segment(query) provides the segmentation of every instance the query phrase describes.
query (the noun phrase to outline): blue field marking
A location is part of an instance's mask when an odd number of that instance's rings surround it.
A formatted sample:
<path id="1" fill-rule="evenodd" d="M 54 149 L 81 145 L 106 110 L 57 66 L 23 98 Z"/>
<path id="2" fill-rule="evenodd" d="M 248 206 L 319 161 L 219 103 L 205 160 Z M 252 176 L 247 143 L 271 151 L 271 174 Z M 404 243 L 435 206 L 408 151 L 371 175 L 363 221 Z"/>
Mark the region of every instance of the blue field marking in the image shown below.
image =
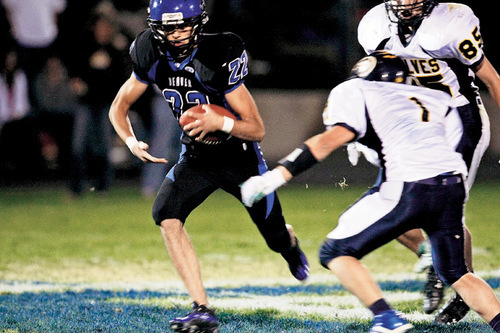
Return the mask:
<path id="1" fill-rule="evenodd" d="M 341 291 L 345 291 L 344 287 L 338 284 L 328 285 L 320 284 L 281 286 L 245 286 L 234 288 L 224 288 L 220 287 L 214 288 L 208 288 L 207 291 L 213 298 L 223 294 L 225 297 L 229 297 L 233 294 L 237 297 L 242 294 L 248 293 L 247 294 L 271 296 L 279 296 L 289 294 L 308 294 L 321 295 L 330 294 Z M 422 291 L 425 283 L 424 281 L 414 280 L 405 280 L 403 281 L 383 281 L 378 283 L 382 290 L 387 291 L 395 291 L 418 292 Z M 493 278 L 489 279 L 485 279 L 488 284 L 495 289 L 500 287 L 500 278 Z"/>
<path id="2" fill-rule="evenodd" d="M 0 329 L 14 329 L 24 332 L 123 332 L 127 331 L 146 332 L 160 332 L 165 326 L 165 322 L 161 323 L 166 313 L 165 309 L 152 307 L 121 304 L 113 304 L 106 301 L 111 297 L 116 297 L 115 292 L 88 290 L 84 292 L 62 292 L 50 293 L 46 292 L 0 295 Z"/>
<path id="3" fill-rule="evenodd" d="M 165 308 L 156 306 L 132 305 L 125 303 L 109 303 L 108 299 L 121 298 L 128 298 L 133 299 L 155 297 L 169 297 L 169 293 L 147 292 L 115 292 L 107 291 L 88 290 L 81 292 L 4 294 L 0 296 L 0 330 L 12 329 L 21 332 L 142 332 L 167 332 L 168 320 L 186 313 L 187 309 L 171 308 Z M 369 322 L 347 323 L 327 321 L 303 320 L 292 318 L 277 318 L 272 311 L 256 311 L 249 314 L 244 314 L 225 312 L 219 312 L 221 324 L 221 333 L 232 333 L 236 332 L 253 333 L 277 333 L 282 332 L 305 333 L 331 332 L 348 333 L 366 332 L 369 327 Z M 417 323 L 415 332 L 442 333 L 460 332 L 477 333 L 487 332 L 487 325 L 478 323 L 461 323 L 448 327 Z"/>
<path id="4" fill-rule="evenodd" d="M 159 291 L 137 290 L 117 291 L 89 289 L 80 291 L 4 292 L 0 294 L 0 333 L 9 329 L 19 332 L 133 332 L 168 332 L 168 321 L 174 317 L 184 315 L 189 311 L 187 302 L 181 306 L 148 305 L 148 300 L 176 298 L 187 295 L 182 291 Z M 221 333 L 233 333 L 237 332 L 248 333 L 319 333 L 323 332 L 356 333 L 368 331 L 370 322 L 366 320 L 359 320 L 355 322 L 318 320 L 284 317 L 278 308 L 249 311 L 243 311 L 226 309 L 218 312 L 221 322 Z M 334 295 L 345 290 L 338 285 L 315 284 L 311 285 L 277 286 L 273 287 L 259 286 L 252 286 L 233 288 L 211 288 L 207 290 L 211 298 L 234 298 L 247 299 L 249 295 L 280 297 L 288 294 Z M 490 331 L 486 323 L 472 321 L 450 326 L 439 326 L 423 322 L 414 323 L 416 332 L 439 333 L 457 332 L 482 333 Z M 420 291 L 423 285 L 422 281 L 381 282 L 382 289 L 393 291 Z M 500 277 L 486 280 L 496 289 L 500 284 Z M 33 284 L 37 287 L 53 287 L 61 285 L 40 282 Z M 3 286 L 17 283 L 0 281 Z M 68 288 L 65 284 L 61 289 Z"/>

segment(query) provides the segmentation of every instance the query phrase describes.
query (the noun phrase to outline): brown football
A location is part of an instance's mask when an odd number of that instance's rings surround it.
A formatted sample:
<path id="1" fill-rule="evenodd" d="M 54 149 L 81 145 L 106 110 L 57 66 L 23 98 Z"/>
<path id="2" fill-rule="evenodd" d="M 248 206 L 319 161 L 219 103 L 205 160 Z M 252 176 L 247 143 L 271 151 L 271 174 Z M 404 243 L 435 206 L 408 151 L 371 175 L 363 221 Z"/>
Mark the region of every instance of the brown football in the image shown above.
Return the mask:
<path id="1" fill-rule="evenodd" d="M 206 144 L 213 145 L 217 145 L 223 142 L 229 138 L 231 135 L 222 131 L 216 131 L 207 134 L 200 142 Z M 196 120 L 195 118 L 186 115 L 187 112 L 200 113 L 205 113 L 206 111 L 202 108 L 204 104 L 202 104 L 191 107 L 183 113 L 179 119 L 179 123 L 182 129 L 187 125 Z M 210 104 L 211 109 L 222 116 L 226 116 L 235 120 L 236 120 L 236 116 L 227 109 L 221 106 L 213 104 Z"/>

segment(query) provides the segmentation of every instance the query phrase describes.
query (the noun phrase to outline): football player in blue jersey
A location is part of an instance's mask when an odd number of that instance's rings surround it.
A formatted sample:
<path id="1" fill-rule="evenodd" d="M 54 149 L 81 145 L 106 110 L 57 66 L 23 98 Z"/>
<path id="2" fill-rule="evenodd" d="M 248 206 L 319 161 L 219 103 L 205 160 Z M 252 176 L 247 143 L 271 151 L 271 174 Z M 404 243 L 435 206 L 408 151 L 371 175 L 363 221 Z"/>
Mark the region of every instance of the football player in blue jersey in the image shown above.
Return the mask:
<path id="1" fill-rule="evenodd" d="M 409 230 L 421 228 L 427 233 L 433 248 L 433 261 L 438 277 L 460 294 L 466 304 L 480 315 L 496 332 L 500 332 L 500 304 L 489 284 L 468 270 L 464 256 L 464 238 L 463 217 L 466 193 L 464 182 L 468 167 L 448 135 L 447 118 L 460 119 L 450 95 L 438 90 L 408 84 L 409 70 L 402 59 L 386 52 L 377 51 L 359 61 L 353 70 L 353 77 L 331 90 L 323 116 L 325 131 L 306 140 L 302 146 L 280 161 L 279 166 L 263 175 L 250 178 L 241 187 L 243 202 L 251 206 L 286 183 L 293 177 L 310 168 L 346 143 L 358 141 L 378 152 L 385 169 L 385 178 L 379 187 L 370 190 L 340 215 L 337 227 L 327 237 L 319 252 L 321 264 L 334 272 L 346 289 L 353 293 L 375 315 L 371 333 L 392 332 L 410 332 L 414 327 L 388 305 L 380 289 L 360 259 Z"/>
<path id="2" fill-rule="evenodd" d="M 160 229 L 168 252 L 193 301 L 193 311 L 185 317 L 174 318 L 171 322 L 171 328 L 177 332 L 217 332 L 219 324 L 216 314 L 210 306 L 202 281 L 198 259 L 184 227 L 188 215 L 216 190 L 220 188 L 241 200 L 239 185 L 248 177 L 265 173 L 267 169 L 259 144 L 265 133 L 264 125 L 253 98 L 245 86 L 244 80 L 248 72 L 248 56 L 241 39 L 233 33 L 201 33 L 208 18 L 203 0 L 152 0 L 149 9 L 149 28 L 138 35 L 132 45 L 130 52 L 133 64 L 133 73 L 120 89 L 110 109 L 110 119 L 118 135 L 125 141 L 131 152 L 144 162 L 165 163 L 165 159 L 152 156 L 147 151 L 148 145 L 135 137 L 128 115 L 129 108 L 144 92 L 150 83 L 157 85 L 177 119 L 192 106 L 208 103 L 203 114 L 190 114 L 197 120 L 185 126 L 181 139 L 183 146 L 179 162 L 169 171 L 158 193 L 153 206 L 153 218 Z M 248 212 L 270 248 L 284 257 L 293 276 L 302 281 L 309 276 L 308 262 L 290 225 L 286 225 L 276 193 L 270 193 L 266 198 L 252 208 L 248 208 Z M 228 139 L 217 145 L 209 145 L 202 142 L 205 134 L 219 130 L 228 134 Z M 211 108 L 210 104 L 221 106 L 231 111 L 237 120 L 220 115 Z"/>
<path id="3" fill-rule="evenodd" d="M 387 50 L 405 59 L 418 84 L 434 89 L 445 91 L 452 96 L 453 104 L 458 109 L 463 127 L 463 134 L 457 146 L 457 151 L 461 153 L 468 168 L 468 176 L 466 180 L 467 192 L 471 188 L 482 156 L 489 144 L 490 132 L 488 116 L 474 83 L 475 76 L 479 78 L 488 89 L 496 104 L 500 107 L 500 76 L 484 54 L 479 20 L 468 6 L 457 3 L 440 3 L 436 0 L 384 0 L 384 2 L 371 9 L 362 19 L 358 28 L 358 39 L 367 54 L 377 50 Z M 428 272 L 428 280 L 425 287 L 424 309 L 425 313 L 431 313 L 438 308 L 443 297 L 443 284 L 438 279 L 431 265 Z M 469 309 L 459 296 L 455 295 L 436 314 L 435 321 L 439 323 L 448 323 L 457 322 L 466 315 Z M 419 271 L 432 264 L 429 250 L 422 252 L 418 250 L 430 247 L 418 245 L 424 244 L 425 236 L 418 230 L 413 230 L 397 239 L 421 257 Z M 472 260 L 472 249 L 470 232 L 466 227 L 466 258 L 469 269 L 473 271 Z"/>

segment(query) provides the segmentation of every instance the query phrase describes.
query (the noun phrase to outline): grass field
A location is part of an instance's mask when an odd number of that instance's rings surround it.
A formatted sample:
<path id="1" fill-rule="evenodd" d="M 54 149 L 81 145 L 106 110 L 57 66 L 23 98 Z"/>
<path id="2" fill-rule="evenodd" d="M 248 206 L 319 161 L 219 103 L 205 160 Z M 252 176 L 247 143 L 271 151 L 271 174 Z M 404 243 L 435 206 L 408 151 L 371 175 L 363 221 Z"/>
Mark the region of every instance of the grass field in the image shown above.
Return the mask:
<path id="1" fill-rule="evenodd" d="M 115 186 L 107 196 L 101 198 L 91 191 L 79 200 L 71 200 L 61 187 L 11 189 L 0 189 L 0 332 L 165 332 L 172 317 L 187 313 L 190 301 L 168 258 L 159 233 L 150 216 L 152 200 L 141 197 L 139 189 L 133 186 Z M 337 216 L 368 188 L 294 184 L 279 191 L 287 222 L 293 225 L 311 264 L 312 276 L 306 284 L 294 282 L 281 255 L 270 252 L 241 205 L 233 197 L 218 191 L 190 216 L 186 225 L 199 256 L 209 295 L 221 318 L 221 332 L 367 332 L 372 316 L 358 301 L 343 289 L 332 275 L 318 264 L 317 251 L 326 234 L 335 227 Z M 489 328 L 472 312 L 458 325 L 441 327 L 431 324 L 432 316 L 422 314 L 421 290 L 426 275 L 413 273 L 416 257 L 395 241 L 364 258 L 364 262 L 374 273 L 391 303 L 405 314 L 416 327 L 416 332 L 488 332 Z M 500 196 L 500 184 L 475 184 L 467 209 L 468 225 L 473 234 L 475 270 L 493 286 L 496 292 L 500 292 L 500 251 L 497 218 L 500 212 L 497 201 Z"/>

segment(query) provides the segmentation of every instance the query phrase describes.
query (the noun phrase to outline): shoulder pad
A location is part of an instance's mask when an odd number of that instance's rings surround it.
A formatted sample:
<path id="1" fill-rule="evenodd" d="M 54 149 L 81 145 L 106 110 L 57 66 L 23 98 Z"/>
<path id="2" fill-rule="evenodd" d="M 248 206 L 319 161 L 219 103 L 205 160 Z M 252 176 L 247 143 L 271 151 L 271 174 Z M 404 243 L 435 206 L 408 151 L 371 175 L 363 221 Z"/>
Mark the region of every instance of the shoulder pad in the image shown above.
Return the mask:
<path id="1" fill-rule="evenodd" d="M 136 38 L 132 44 L 130 48 L 130 55 L 133 65 L 135 73 L 143 80 L 147 80 L 147 73 L 153 64 L 158 60 L 159 56 L 159 49 L 155 46 L 156 42 L 150 29 L 147 29 L 139 34 Z"/>
<path id="2" fill-rule="evenodd" d="M 203 76 L 202 80 L 211 87 L 222 91 L 227 92 L 233 89 L 243 82 L 244 78 L 248 73 L 248 59 L 242 39 L 234 33 L 218 33 L 216 34 L 203 34 L 198 46 L 198 50 L 193 61 L 198 72 L 208 74 Z"/>
<path id="3" fill-rule="evenodd" d="M 203 34 L 198 47 L 198 55 L 209 63 L 221 65 L 240 56 L 245 49 L 243 40 L 236 34 L 228 32 L 223 33 L 209 34 Z"/>
<path id="4" fill-rule="evenodd" d="M 435 8 L 427 20 L 431 23 L 430 29 L 435 29 L 442 32 L 450 30 L 451 33 L 456 33 L 457 31 L 470 30 L 479 25 L 479 21 L 470 7 L 462 4 L 454 3 L 441 3 Z"/>
<path id="5" fill-rule="evenodd" d="M 432 54 L 435 58 L 455 58 L 460 59 L 462 63 L 470 65 L 478 61 L 482 58 L 482 49 L 483 43 L 479 29 L 479 20 L 468 6 L 462 4 L 452 3 L 440 3 L 433 11 L 429 17 L 424 22 L 421 27 L 424 31 L 424 38 L 421 39 L 422 46 Z"/>
<path id="6" fill-rule="evenodd" d="M 377 46 L 386 38 L 390 37 L 390 32 L 389 27 L 391 23 L 388 18 L 384 4 L 380 4 L 369 10 L 361 20 L 358 26 L 358 40 L 360 44 L 364 49 L 367 54 L 369 54 L 376 50 Z"/>

